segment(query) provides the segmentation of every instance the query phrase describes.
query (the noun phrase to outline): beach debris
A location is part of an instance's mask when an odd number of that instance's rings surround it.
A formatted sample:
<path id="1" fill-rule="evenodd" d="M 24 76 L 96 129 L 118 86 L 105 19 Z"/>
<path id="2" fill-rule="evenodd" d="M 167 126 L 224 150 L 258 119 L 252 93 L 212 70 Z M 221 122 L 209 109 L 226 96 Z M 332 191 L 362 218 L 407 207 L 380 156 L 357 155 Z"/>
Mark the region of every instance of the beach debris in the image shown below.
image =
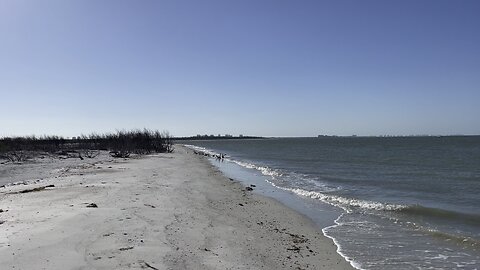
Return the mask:
<path id="1" fill-rule="evenodd" d="M 249 191 L 253 191 L 253 188 L 251 187 L 246 187 L 245 190 Z"/>
<path id="2" fill-rule="evenodd" d="M 254 187 L 253 188 L 257 186 L 253 184 L 251 184 L 250 187 Z"/>
<path id="3" fill-rule="evenodd" d="M 2 158 L 5 159 L 6 159 L 12 163 L 16 163 L 18 164 L 28 160 L 29 159 L 33 158 L 32 154 L 24 151 L 11 151 L 4 154 L 3 154 Z"/>
<path id="4" fill-rule="evenodd" d="M 19 193 L 24 193 L 35 192 L 40 191 L 45 189 L 45 187 L 39 187 L 35 188 L 26 190 L 19 191 Z"/>
<path id="5" fill-rule="evenodd" d="M 307 240 L 304 235 L 301 235 L 301 236 L 297 234 L 287 233 L 285 233 L 291 236 L 292 237 L 292 241 L 295 243 L 304 243 L 308 242 L 308 238 Z"/>
<path id="6" fill-rule="evenodd" d="M 17 192 L 13 192 L 9 194 L 29 193 L 32 192 L 36 192 L 44 190 L 47 188 L 56 187 L 53 185 L 48 185 L 46 186 L 33 188 L 31 189 L 22 190 Z"/>
<path id="7" fill-rule="evenodd" d="M 204 251 L 211 252 L 213 255 L 218 256 L 220 255 L 214 252 L 210 249 L 206 248 L 204 248 Z"/>
<path id="8" fill-rule="evenodd" d="M 130 152 L 126 151 L 111 151 L 110 154 L 112 157 L 117 158 L 126 158 L 130 157 Z"/>
<path id="9" fill-rule="evenodd" d="M 292 248 L 287 248 L 287 250 L 297 252 L 297 253 L 300 252 L 300 247 L 296 246 L 297 245 L 292 245 Z"/>
<path id="10" fill-rule="evenodd" d="M 5 223 L 5 221 L 1 220 L 0 221 L 0 225 Z"/>
<path id="11" fill-rule="evenodd" d="M 240 203 L 237 205 L 243 206 L 245 206 L 241 203 Z"/>
<path id="12" fill-rule="evenodd" d="M 90 150 L 84 150 L 84 153 L 83 153 L 85 157 L 90 158 L 94 158 L 100 154 L 100 151 Z M 81 156 L 79 152 L 80 158 Z"/>
<path id="13" fill-rule="evenodd" d="M 153 208 L 157 208 L 155 206 L 148 204 L 144 204 L 145 206 Z"/>
<path id="14" fill-rule="evenodd" d="M 88 204 L 86 207 L 89 208 L 98 208 L 97 204 L 93 203 Z"/>
<path id="15" fill-rule="evenodd" d="M 156 270 L 160 270 L 159 269 L 155 267 L 144 261 L 140 261 L 140 263 L 144 264 L 142 266 L 143 269 L 145 267 Z"/>
<path id="16" fill-rule="evenodd" d="M 118 249 L 121 251 L 124 251 L 129 250 L 135 248 L 132 246 L 128 247 L 124 247 Z"/>

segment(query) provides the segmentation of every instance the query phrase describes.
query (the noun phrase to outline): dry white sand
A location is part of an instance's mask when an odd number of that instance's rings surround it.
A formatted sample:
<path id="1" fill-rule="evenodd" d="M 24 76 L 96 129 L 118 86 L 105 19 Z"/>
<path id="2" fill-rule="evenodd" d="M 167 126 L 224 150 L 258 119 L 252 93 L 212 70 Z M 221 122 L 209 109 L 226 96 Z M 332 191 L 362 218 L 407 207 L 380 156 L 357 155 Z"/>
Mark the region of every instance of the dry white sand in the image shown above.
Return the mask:
<path id="1" fill-rule="evenodd" d="M 274 200 L 246 191 L 243 186 L 226 178 L 212 167 L 205 158 L 187 152 L 186 148 L 178 147 L 176 152 L 120 161 L 109 158 L 92 160 L 76 161 L 67 168 L 37 173 L 49 176 L 38 183 L 0 188 L 0 248 L 0 269 L 353 269 L 350 265 L 335 252 L 336 248 L 330 239 L 324 237 L 310 220 Z M 26 193 L 18 192 L 52 184 L 55 186 Z M 54 167 L 38 166 L 42 171 Z M 99 207 L 86 207 L 93 202 Z"/>

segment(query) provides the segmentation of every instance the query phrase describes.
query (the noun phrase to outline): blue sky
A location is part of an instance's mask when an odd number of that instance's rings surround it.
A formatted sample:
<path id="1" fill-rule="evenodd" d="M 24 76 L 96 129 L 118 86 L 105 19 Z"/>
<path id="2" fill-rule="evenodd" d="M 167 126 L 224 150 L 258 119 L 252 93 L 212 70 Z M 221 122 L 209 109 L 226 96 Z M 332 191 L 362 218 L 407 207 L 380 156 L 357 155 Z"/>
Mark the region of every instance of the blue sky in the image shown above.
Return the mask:
<path id="1" fill-rule="evenodd" d="M 246 134 L 266 136 L 314 136 L 318 134 L 341 135 L 480 134 L 480 1 L 281 1 L 277 0 L 207 1 L 72 1 L 0 0 L 0 136 L 40 134 L 75 136 L 83 133 L 113 131 L 117 129 L 144 128 L 167 130 L 178 137 L 199 134 Z"/>

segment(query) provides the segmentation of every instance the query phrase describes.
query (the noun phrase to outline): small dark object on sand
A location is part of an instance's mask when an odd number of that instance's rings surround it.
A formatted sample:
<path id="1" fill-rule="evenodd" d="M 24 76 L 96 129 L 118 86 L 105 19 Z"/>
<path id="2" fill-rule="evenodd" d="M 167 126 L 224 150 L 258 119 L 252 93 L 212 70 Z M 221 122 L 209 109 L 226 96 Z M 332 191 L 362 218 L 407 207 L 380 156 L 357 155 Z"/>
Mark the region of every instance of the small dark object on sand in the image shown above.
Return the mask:
<path id="1" fill-rule="evenodd" d="M 253 184 L 249 185 L 252 187 L 256 187 L 257 186 Z"/>
<path id="2" fill-rule="evenodd" d="M 98 208 L 97 204 L 93 203 L 88 204 L 86 207 L 91 208 Z"/>
<path id="3" fill-rule="evenodd" d="M 297 252 L 297 253 L 300 252 L 300 247 L 299 247 L 295 245 L 293 245 L 292 248 L 287 248 L 287 250 Z"/>
<path id="4" fill-rule="evenodd" d="M 128 247 L 119 248 L 120 251 L 124 251 L 129 250 L 135 248 L 132 246 Z"/>
<path id="5" fill-rule="evenodd" d="M 44 190 L 47 187 L 39 187 L 31 189 L 29 189 L 20 191 L 17 193 L 24 193 L 35 192 Z"/>
<path id="6" fill-rule="evenodd" d="M 248 191 L 252 191 L 254 189 L 251 187 L 246 187 L 245 189 Z"/>
<path id="7" fill-rule="evenodd" d="M 142 262 L 144 263 L 146 267 L 156 270 L 160 270 L 157 268 L 152 266 L 146 262 Z"/>
<path id="8" fill-rule="evenodd" d="M 24 190 L 17 192 L 13 192 L 16 193 L 23 193 L 36 192 L 41 191 L 47 188 L 49 188 L 56 187 L 52 184 L 50 185 L 49 185 L 42 187 L 38 187 L 31 189 Z"/>
<path id="9" fill-rule="evenodd" d="M 117 158 L 126 158 L 130 157 L 130 152 L 126 151 L 111 151 L 110 154 L 112 157 Z"/>

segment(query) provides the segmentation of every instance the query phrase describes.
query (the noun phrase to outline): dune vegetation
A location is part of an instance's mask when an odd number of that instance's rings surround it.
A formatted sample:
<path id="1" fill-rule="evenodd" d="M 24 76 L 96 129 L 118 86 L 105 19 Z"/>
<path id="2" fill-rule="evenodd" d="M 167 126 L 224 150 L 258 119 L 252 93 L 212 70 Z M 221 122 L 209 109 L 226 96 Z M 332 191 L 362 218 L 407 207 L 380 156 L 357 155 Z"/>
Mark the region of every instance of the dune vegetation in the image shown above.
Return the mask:
<path id="1" fill-rule="evenodd" d="M 168 132 L 161 132 L 157 130 L 139 129 L 126 131 L 124 130 L 111 133 L 106 133 L 102 134 L 94 133 L 72 138 L 66 138 L 59 136 L 42 136 L 6 137 L 0 138 L 0 158 L 13 162 L 18 162 L 26 160 L 34 156 L 38 153 L 46 153 L 82 158 L 91 158 L 97 155 L 101 149 L 109 152 L 114 157 L 128 157 L 132 154 L 143 154 L 173 152 L 173 143 L 172 138 Z"/>

